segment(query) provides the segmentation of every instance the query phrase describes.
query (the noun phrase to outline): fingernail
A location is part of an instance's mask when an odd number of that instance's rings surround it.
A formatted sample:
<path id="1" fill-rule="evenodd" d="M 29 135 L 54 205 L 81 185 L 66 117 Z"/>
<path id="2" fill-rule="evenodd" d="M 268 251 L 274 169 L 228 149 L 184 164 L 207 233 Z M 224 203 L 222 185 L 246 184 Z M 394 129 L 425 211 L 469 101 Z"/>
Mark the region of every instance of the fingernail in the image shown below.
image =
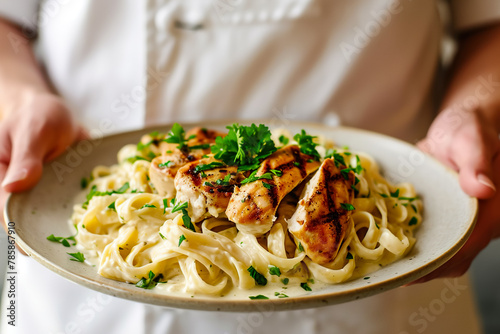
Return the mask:
<path id="1" fill-rule="evenodd" d="M 13 171 L 9 171 L 3 181 L 1 185 L 2 187 L 6 187 L 8 185 L 22 180 L 26 178 L 28 173 L 27 169 L 24 168 L 19 170 Z"/>
<path id="2" fill-rule="evenodd" d="M 484 185 L 496 191 L 496 188 L 492 180 L 485 175 L 483 174 L 479 174 L 477 177 L 478 182 L 479 182 Z"/>

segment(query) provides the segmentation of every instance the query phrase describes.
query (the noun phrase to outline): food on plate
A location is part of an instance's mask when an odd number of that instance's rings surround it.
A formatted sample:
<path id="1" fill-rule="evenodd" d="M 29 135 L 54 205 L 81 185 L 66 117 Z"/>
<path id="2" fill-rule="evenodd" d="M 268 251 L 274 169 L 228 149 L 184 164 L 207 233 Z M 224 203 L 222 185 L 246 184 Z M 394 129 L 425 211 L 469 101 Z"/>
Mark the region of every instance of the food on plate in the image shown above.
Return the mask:
<path id="1" fill-rule="evenodd" d="M 422 221 L 422 203 L 410 183 L 393 184 L 380 175 L 377 163 L 369 155 L 336 146 L 326 138 L 318 137 L 303 131 L 294 135 L 283 129 L 271 131 L 263 124 L 246 126 L 235 124 L 227 127 L 227 132 L 201 128 L 185 131 L 181 125 L 175 123 L 170 132 L 163 134 L 156 132 L 145 135 L 137 145 L 127 145 L 118 152 L 118 164 L 109 167 L 97 166 L 84 184 L 85 199 L 75 206 L 70 223 L 78 229 L 75 238 L 82 262 L 95 264 L 100 275 L 148 289 L 154 288 L 161 292 L 224 296 L 250 290 L 260 291 L 252 299 L 285 298 L 292 294 L 314 290 L 322 284 L 340 283 L 360 277 L 405 256 L 415 243 L 414 231 Z M 282 289 L 273 295 L 266 292 L 265 288 Z"/>

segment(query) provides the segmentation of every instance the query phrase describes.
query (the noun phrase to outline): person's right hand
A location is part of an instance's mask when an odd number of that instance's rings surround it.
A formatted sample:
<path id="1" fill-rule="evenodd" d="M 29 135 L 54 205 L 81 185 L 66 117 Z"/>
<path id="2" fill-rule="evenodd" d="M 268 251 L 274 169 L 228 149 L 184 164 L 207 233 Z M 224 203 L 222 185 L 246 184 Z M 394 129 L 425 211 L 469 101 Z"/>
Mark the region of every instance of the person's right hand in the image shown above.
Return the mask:
<path id="1" fill-rule="evenodd" d="M 76 140 L 83 136 L 83 130 L 75 123 L 71 114 L 61 98 L 52 94 L 42 93 L 28 93 L 11 100 L 7 107 L 3 109 L 4 118 L 0 120 L 0 214 L 0 220 L 5 229 L 5 224 L 3 216 L 3 210 L 8 193 L 24 191 L 32 187 L 37 183 L 41 176 L 43 164 L 59 155 Z"/>

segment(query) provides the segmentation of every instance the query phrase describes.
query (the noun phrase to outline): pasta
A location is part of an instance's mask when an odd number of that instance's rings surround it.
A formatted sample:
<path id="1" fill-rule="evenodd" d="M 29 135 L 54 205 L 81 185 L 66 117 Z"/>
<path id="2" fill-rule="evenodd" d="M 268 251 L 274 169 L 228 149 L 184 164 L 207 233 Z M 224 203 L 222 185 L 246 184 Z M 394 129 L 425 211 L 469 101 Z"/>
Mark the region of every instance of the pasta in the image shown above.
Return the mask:
<path id="1" fill-rule="evenodd" d="M 217 216 L 207 214 L 197 222 L 186 217 L 189 211 L 186 204 L 159 194 L 149 176 L 151 162 L 149 158 L 138 158 L 145 154 L 135 145 L 126 145 L 118 154 L 118 164 L 109 167 L 101 166 L 94 167 L 87 190 L 87 202 L 76 204 L 69 223 L 77 228 L 76 242 L 90 263 L 95 263 L 99 274 L 110 279 L 136 284 L 141 287 L 150 288 L 161 285 L 162 291 L 183 293 L 190 295 L 224 296 L 234 291 L 250 291 L 260 285 L 299 286 L 306 290 L 320 283 L 337 284 L 360 277 L 405 256 L 415 244 L 414 231 L 422 221 L 422 204 L 411 183 L 392 184 L 381 175 L 376 161 L 365 153 L 336 148 L 335 153 L 341 156 L 348 166 L 362 166 L 352 170 L 356 177 L 355 194 L 348 229 L 335 258 L 327 264 L 319 264 L 312 261 L 288 232 L 287 222 L 294 213 L 300 191 L 300 185 L 281 202 L 270 230 L 261 235 L 242 232 L 222 214 Z M 316 138 L 318 152 L 322 160 L 334 145 L 324 138 Z M 284 130 L 273 131 L 272 138 L 278 147 L 281 138 L 286 137 L 294 144 L 291 134 Z M 161 153 L 154 148 L 150 148 L 155 156 Z M 288 295 L 276 294 L 279 298 Z"/>

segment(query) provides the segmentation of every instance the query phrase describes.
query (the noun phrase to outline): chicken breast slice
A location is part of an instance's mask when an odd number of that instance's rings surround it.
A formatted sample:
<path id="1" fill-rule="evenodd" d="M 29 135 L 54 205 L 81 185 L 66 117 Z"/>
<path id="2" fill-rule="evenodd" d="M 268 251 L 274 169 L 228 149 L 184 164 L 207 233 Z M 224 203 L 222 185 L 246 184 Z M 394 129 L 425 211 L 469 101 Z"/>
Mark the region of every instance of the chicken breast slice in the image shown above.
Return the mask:
<path id="1" fill-rule="evenodd" d="M 215 162 L 221 164 L 220 162 L 212 158 L 201 159 L 201 160 L 189 163 L 179 169 L 175 177 L 176 201 L 179 203 L 184 202 L 188 202 L 188 213 L 194 223 L 209 217 L 225 217 L 225 212 L 234 190 L 234 186 L 240 182 L 243 177 L 237 170 L 237 166 L 224 166 L 197 172 L 197 167 L 203 166 Z"/>
<path id="2" fill-rule="evenodd" d="M 295 145 L 290 145 L 278 150 L 263 161 L 256 174 L 257 177 L 269 173 L 271 174 L 271 179 L 262 179 L 235 187 L 234 192 L 230 200 L 226 213 L 229 220 L 235 223 L 238 229 L 243 232 L 257 235 L 261 235 L 269 231 L 272 226 L 275 219 L 276 211 L 282 199 L 299 184 L 311 173 L 319 167 L 320 163 L 312 159 L 312 157 L 301 153 L 299 147 Z M 271 170 L 280 172 L 272 173 Z"/>
<path id="3" fill-rule="evenodd" d="M 200 148 L 199 145 L 213 144 L 218 136 L 224 137 L 225 133 L 213 130 L 197 127 L 186 132 L 186 139 L 193 135 L 196 136 L 186 142 L 189 147 L 196 147 L 191 149 L 183 150 L 178 149 L 178 144 L 168 144 L 163 146 L 164 150 L 162 155 L 158 156 L 151 161 L 149 172 L 150 180 L 160 196 L 171 198 L 175 197 L 176 193 L 174 179 L 179 169 L 188 163 L 199 160 L 205 155 L 211 154 L 210 148 Z"/>
<path id="4" fill-rule="evenodd" d="M 306 185 L 293 215 L 288 221 L 288 228 L 298 244 L 300 242 L 307 256 L 315 263 L 324 264 L 331 262 L 336 256 L 351 221 L 351 211 L 346 209 L 349 205 L 342 206 L 342 204 L 352 204 L 354 196 L 354 191 L 351 186 L 354 182 L 354 173 L 350 171 L 345 179 L 340 170 L 346 166 L 337 167 L 333 159 L 325 159 L 317 172 Z"/>

